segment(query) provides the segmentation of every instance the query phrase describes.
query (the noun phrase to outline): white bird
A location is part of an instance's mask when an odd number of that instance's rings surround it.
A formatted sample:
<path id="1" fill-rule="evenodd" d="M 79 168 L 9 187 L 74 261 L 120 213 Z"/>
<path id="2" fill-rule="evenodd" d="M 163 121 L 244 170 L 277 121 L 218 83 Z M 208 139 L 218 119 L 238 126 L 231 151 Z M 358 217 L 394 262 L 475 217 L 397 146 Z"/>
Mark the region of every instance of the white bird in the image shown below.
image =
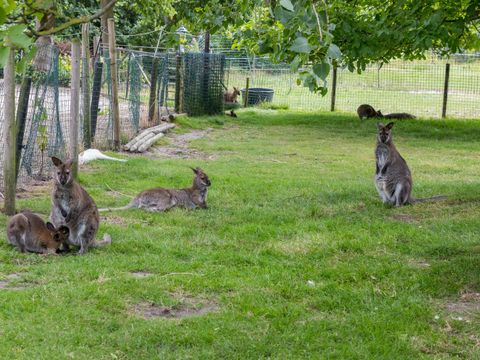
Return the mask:
<path id="1" fill-rule="evenodd" d="M 125 162 L 128 160 L 115 158 L 106 155 L 96 149 L 87 149 L 79 154 L 79 156 L 78 161 L 80 165 L 85 164 L 92 161 L 100 159 L 103 160 L 109 160 L 116 161 Z"/>

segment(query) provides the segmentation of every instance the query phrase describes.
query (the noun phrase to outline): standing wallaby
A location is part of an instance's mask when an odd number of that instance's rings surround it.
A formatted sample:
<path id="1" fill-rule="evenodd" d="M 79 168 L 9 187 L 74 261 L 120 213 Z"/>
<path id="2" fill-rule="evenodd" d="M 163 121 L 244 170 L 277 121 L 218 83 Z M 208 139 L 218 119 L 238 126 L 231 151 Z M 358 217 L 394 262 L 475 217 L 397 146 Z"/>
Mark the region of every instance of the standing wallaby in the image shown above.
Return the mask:
<path id="1" fill-rule="evenodd" d="M 237 98 L 240 94 L 239 88 L 233 87 L 233 90 L 226 91 L 224 94 L 224 102 L 229 103 L 237 103 Z"/>
<path id="2" fill-rule="evenodd" d="M 380 110 L 379 111 L 375 111 L 375 110 L 371 105 L 365 104 L 361 104 L 357 109 L 357 113 L 361 121 L 362 120 L 366 118 L 383 117 L 383 116 Z"/>
<path id="3" fill-rule="evenodd" d="M 59 159 L 52 156 L 52 161 L 56 167 L 54 179 L 54 186 L 52 194 L 52 208 L 50 217 L 53 224 L 57 227 L 64 225 L 69 226 L 70 232 L 67 242 L 65 244 L 65 250 L 68 250 L 69 245 L 80 246 L 79 254 L 84 254 L 90 247 L 106 245 L 112 243 L 108 234 L 105 235 L 103 241 L 96 241 L 95 237 L 99 227 L 99 216 L 97 207 L 94 201 L 78 182 L 73 178 L 72 169 L 72 159 L 64 163 Z"/>
<path id="4" fill-rule="evenodd" d="M 192 169 L 195 174 L 192 187 L 183 189 L 172 189 L 156 188 L 143 191 L 134 198 L 131 203 L 123 207 L 110 209 L 108 208 L 98 210 L 101 212 L 105 211 L 124 210 L 132 208 L 139 208 L 154 212 L 160 212 L 168 210 L 174 207 L 183 207 L 188 209 L 201 208 L 208 208 L 206 203 L 208 188 L 211 183 L 206 173 L 198 167 Z"/>
<path id="5" fill-rule="evenodd" d="M 392 114 L 387 114 L 383 116 L 384 118 L 391 119 L 413 119 L 417 118 L 413 115 L 408 113 L 390 113 Z"/>
<path id="6" fill-rule="evenodd" d="M 406 162 L 393 144 L 392 135 L 392 128 L 395 123 L 391 122 L 386 125 L 379 123 L 377 125 L 378 129 L 377 142 L 375 153 L 376 157 L 376 163 L 375 186 L 383 202 L 387 204 L 398 206 L 420 202 L 443 199 L 445 196 L 437 196 L 429 198 L 417 199 L 412 198 L 411 194 L 413 184 L 410 170 Z"/>
<path id="7" fill-rule="evenodd" d="M 10 244 L 15 245 L 20 252 L 31 252 L 44 254 L 55 253 L 58 248 L 68 239 L 69 233 L 69 228 L 65 226 L 61 226 L 57 228 L 50 222 L 45 223 L 39 216 L 29 211 L 24 211 L 13 216 L 9 221 L 7 225 L 7 238 Z"/>

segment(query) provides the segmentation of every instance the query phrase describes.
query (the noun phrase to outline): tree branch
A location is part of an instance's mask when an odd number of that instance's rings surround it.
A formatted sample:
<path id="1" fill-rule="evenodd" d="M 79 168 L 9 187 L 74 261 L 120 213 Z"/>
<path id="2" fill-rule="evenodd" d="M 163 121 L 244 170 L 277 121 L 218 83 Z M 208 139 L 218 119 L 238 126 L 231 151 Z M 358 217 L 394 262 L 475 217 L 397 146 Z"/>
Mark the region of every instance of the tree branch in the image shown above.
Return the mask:
<path id="1" fill-rule="evenodd" d="M 91 21 L 101 17 L 105 13 L 112 7 L 113 7 L 117 0 L 111 0 L 106 6 L 94 14 L 90 16 L 82 16 L 78 18 L 71 19 L 68 21 L 58 26 L 47 30 L 32 33 L 37 36 L 45 36 L 54 34 L 59 32 L 71 26 L 77 25 L 79 24 L 91 22 Z"/>

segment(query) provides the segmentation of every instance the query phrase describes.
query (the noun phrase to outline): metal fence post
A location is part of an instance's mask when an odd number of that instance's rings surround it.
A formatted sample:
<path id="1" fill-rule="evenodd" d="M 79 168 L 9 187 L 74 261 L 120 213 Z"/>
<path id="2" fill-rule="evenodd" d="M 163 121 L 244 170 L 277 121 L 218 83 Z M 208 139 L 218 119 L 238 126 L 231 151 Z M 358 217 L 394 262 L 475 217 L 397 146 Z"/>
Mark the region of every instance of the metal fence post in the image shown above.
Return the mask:
<path id="1" fill-rule="evenodd" d="M 335 63 L 333 64 L 332 81 L 332 87 L 331 92 L 332 90 L 331 97 L 331 104 L 330 111 L 335 111 L 336 96 L 337 80 L 337 64 Z"/>

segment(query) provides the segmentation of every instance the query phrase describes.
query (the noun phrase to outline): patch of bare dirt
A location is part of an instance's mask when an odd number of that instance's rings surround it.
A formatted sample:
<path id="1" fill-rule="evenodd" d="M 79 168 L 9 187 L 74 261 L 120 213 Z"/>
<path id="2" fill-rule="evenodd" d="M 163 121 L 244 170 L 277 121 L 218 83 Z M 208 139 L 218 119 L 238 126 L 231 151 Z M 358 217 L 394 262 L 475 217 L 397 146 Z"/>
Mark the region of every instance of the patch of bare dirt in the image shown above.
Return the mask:
<path id="1" fill-rule="evenodd" d="M 101 215 L 100 218 L 101 222 L 105 222 L 110 224 L 122 226 L 126 226 L 128 225 L 127 220 L 119 216 L 113 215 Z"/>
<path id="2" fill-rule="evenodd" d="M 469 315 L 476 314 L 480 314 L 480 293 L 476 292 L 464 292 L 457 301 L 449 302 L 445 305 L 446 309 L 453 315 L 458 316 L 457 319 L 460 320 L 464 319 L 468 319 Z"/>
<path id="3" fill-rule="evenodd" d="M 421 268 L 423 269 L 430 268 L 431 264 L 424 260 L 419 260 L 416 259 L 409 261 L 409 265 L 415 268 Z"/>
<path id="4" fill-rule="evenodd" d="M 12 273 L 7 275 L 6 275 L 4 280 L 0 280 L 0 289 L 9 290 L 21 290 L 26 288 L 28 286 L 25 284 L 16 284 L 12 286 L 10 282 L 18 280 L 20 279 L 20 275 L 16 273 Z"/>
<path id="5" fill-rule="evenodd" d="M 415 216 L 408 214 L 394 214 L 390 216 L 391 219 L 402 222 L 409 223 L 413 223 L 418 222 L 418 220 Z"/>
<path id="6" fill-rule="evenodd" d="M 141 302 L 143 303 L 136 304 L 133 308 L 133 313 L 146 319 L 159 318 L 174 318 L 178 319 L 191 317 L 200 316 L 216 311 L 218 307 L 215 303 L 205 303 L 197 307 L 193 307 L 189 305 L 185 304 L 181 304 L 173 306 L 163 306 L 153 303 Z"/>
<path id="7" fill-rule="evenodd" d="M 190 148 L 189 145 L 190 141 L 200 139 L 208 136 L 209 133 L 213 131 L 212 127 L 204 130 L 194 130 L 188 133 L 182 134 L 169 133 L 166 138 L 171 142 L 167 145 L 162 145 L 154 146 L 149 150 L 148 154 L 154 157 L 171 158 L 194 159 L 205 159 L 212 160 L 216 158 L 216 155 L 212 154 L 207 154 L 198 150 Z"/>
<path id="8" fill-rule="evenodd" d="M 136 278 L 145 278 L 153 275 L 154 274 L 149 272 L 143 271 L 137 271 L 133 272 L 130 272 L 131 276 L 132 276 Z"/>
<path id="9" fill-rule="evenodd" d="M 20 199 L 37 197 L 41 197 L 50 194 L 52 189 L 52 185 L 51 181 L 47 181 L 33 180 L 33 179 L 23 183 L 21 187 L 17 188 L 16 197 Z"/>

